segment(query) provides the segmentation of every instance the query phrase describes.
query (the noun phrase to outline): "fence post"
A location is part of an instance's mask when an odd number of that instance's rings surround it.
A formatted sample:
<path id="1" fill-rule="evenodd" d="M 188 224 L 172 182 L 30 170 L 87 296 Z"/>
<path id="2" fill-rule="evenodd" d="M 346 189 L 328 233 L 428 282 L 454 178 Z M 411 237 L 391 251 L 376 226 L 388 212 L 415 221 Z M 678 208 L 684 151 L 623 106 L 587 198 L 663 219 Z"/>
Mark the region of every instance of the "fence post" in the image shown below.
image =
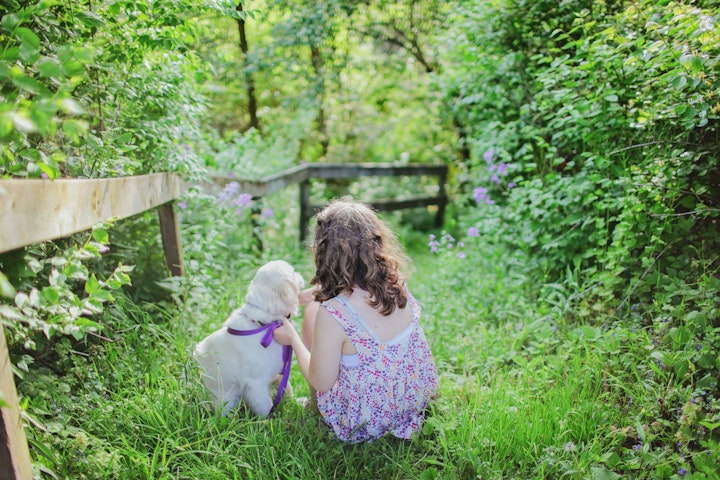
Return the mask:
<path id="1" fill-rule="evenodd" d="M 263 251 L 264 247 L 262 235 L 262 228 L 259 219 L 262 213 L 262 209 L 259 203 L 260 199 L 255 199 L 251 207 L 251 214 L 252 236 L 255 242 L 256 247 L 259 252 Z"/>
<path id="2" fill-rule="evenodd" d="M 168 268 L 173 276 L 184 276 L 184 271 L 178 221 L 173 208 L 173 202 L 169 202 L 160 206 L 158 212 L 163 248 Z"/>
<path id="3" fill-rule="evenodd" d="M 446 186 L 447 176 L 448 171 L 446 168 L 442 173 L 438 175 L 439 181 L 439 197 L 441 197 L 441 202 L 438 206 L 438 208 L 435 219 L 435 227 L 438 228 L 442 227 L 444 223 L 445 210 L 447 202 Z"/>
<path id="4" fill-rule="evenodd" d="M 0 391 L 7 406 L 0 408 L 0 479 L 6 480 L 32 480 L 33 476 L 27 440 L 23 428 L 7 345 L 2 324 L 0 322 Z"/>
<path id="5" fill-rule="evenodd" d="M 306 238 L 309 220 L 312 215 L 312 212 L 310 206 L 310 181 L 307 179 L 300 182 L 300 208 L 299 231 L 299 240 L 301 245 L 303 244 Z"/>

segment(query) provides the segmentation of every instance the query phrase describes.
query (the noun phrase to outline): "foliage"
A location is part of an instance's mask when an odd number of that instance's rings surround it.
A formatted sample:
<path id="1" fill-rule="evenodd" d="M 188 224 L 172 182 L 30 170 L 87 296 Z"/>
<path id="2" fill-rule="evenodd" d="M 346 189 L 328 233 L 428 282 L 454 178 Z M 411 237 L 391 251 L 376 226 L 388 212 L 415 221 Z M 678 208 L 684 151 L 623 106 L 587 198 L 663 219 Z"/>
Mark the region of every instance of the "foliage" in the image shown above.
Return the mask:
<path id="1" fill-rule="evenodd" d="M 518 250 L 526 256 L 525 271 L 542 285 L 537 294 L 569 317 L 594 325 L 613 325 L 613 334 L 645 331 L 644 347 L 630 352 L 637 363 L 623 366 L 628 372 L 643 367 L 634 379 L 618 374 L 617 385 L 639 385 L 628 395 L 646 405 L 660 403 L 637 414 L 639 423 L 622 430 L 625 442 L 637 439 L 638 458 L 615 452 L 595 471 L 600 479 L 652 469 L 662 478 L 694 471 L 701 479 L 716 466 L 705 457 L 718 449 L 713 426 L 717 416 L 716 386 L 720 375 L 717 344 L 717 287 L 717 171 L 718 85 L 718 38 L 713 11 L 677 2 L 636 2 L 626 5 L 576 1 L 556 5 L 511 1 L 503 5 L 478 4 L 456 12 L 461 32 L 447 53 L 446 94 L 458 101 L 451 113 L 463 129 L 471 153 L 458 175 L 463 205 L 459 224 L 500 249 Z M 702 419 L 679 414 L 689 401 Z M 474 22 L 476 7 L 488 24 Z M 687 460 L 693 461 L 668 468 L 664 462 Z M 523 15 L 536 6 L 543 12 L 539 15 Z"/>
<path id="2" fill-rule="evenodd" d="M 66 361 L 68 350 L 71 344 L 64 336 L 80 341 L 88 334 L 99 334 L 105 327 L 93 318 L 104 311 L 106 304 L 114 300 L 113 292 L 118 291 L 130 283 L 129 273 L 133 268 L 119 264 L 103 278 L 93 272 L 102 254 L 108 251 L 109 238 L 106 229 L 97 226 L 80 246 L 73 245 L 55 254 L 47 251 L 55 248 L 54 244 L 44 244 L 5 257 L 0 264 L 15 281 L 13 286 L 8 283 L 5 294 L 11 302 L 0 304 L 0 309 L 9 344 L 16 344 L 29 354 L 25 354 L 17 364 L 18 368 L 27 372 L 30 364 L 36 359 L 57 363 L 58 367 Z"/>
<path id="3" fill-rule="evenodd" d="M 3 16 L 1 25 L 4 53 L 0 63 L 0 80 L 2 84 L 2 110 L 0 136 L 3 142 L 0 170 L 2 175 L 54 178 L 64 176 L 111 176 L 163 171 L 195 172 L 199 162 L 191 146 L 204 143 L 201 127 L 204 108 L 201 84 L 204 78 L 203 65 L 188 47 L 194 34 L 189 15 L 197 6 L 179 1 L 162 6 L 152 2 L 100 2 L 95 9 L 89 9 L 81 2 L 22 2 L 18 9 Z"/>
<path id="4" fill-rule="evenodd" d="M 154 2 L 100 2 L 92 6 L 82 2 L 42 1 L 20 1 L 9 11 L 3 9 L 0 30 L 3 51 L 0 61 L 0 177 L 40 177 L 51 180 L 62 177 L 103 177 L 163 171 L 182 171 L 192 178 L 203 169 L 196 147 L 207 148 L 208 132 L 203 128 L 205 67 L 189 48 L 197 36 L 191 14 L 197 10 L 195 4 L 179 1 L 160 5 Z M 157 251 L 156 235 L 139 235 L 149 227 L 158 229 L 153 217 L 144 217 L 119 224 L 110 230 L 99 226 L 91 233 L 0 255 L 3 285 L 2 317 L 11 342 L 24 357 L 18 364 L 24 370 L 33 358 L 64 365 L 70 345 L 107 327 L 95 318 L 113 298 L 113 292 L 130 285 L 130 264 L 137 264 L 142 275 L 152 271 L 143 260 L 148 252 Z M 144 238 L 150 242 L 147 250 L 122 240 Z M 109 231 L 117 245 L 110 249 Z"/>
<path id="5" fill-rule="evenodd" d="M 639 3 L 613 14 L 588 9 L 579 1 L 575 9 L 580 13 L 572 24 L 554 26 L 552 40 L 539 51 L 516 39 L 520 33 L 538 28 L 535 17 L 528 17 L 529 26 L 499 22 L 498 30 L 491 32 L 481 44 L 514 38 L 498 44 L 510 46 L 504 57 L 515 66 L 523 66 L 525 97 L 513 97 L 517 114 L 498 129 L 494 112 L 473 107 L 475 154 L 464 166 L 462 181 L 489 192 L 487 198 L 498 205 L 476 210 L 470 217 L 485 218 L 502 229 L 495 237 L 529 253 L 539 276 L 553 282 L 565 278 L 587 285 L 603 284 L 605 288 L 594 291 L 613 307 L 627 303 L 627 297 L 653 291 L 655 276 L 645 279 L 653 268 L 660 277 L 683 275 L 690 282 L 700 274 L 717 269 L 716 259 L 703 253 L 716 237 L 716 166 L 719 153 L 715 142 L 717 115 L 711 112 L 716 101 L 718 80 L 715 65 L 719 37 L 709 32 L 714 20 L 708 11 L 671 2 L 667 4 Z M 522 80 L 502 66 L 480 71 L 491 78 L 471 80 L 454 72 L 449 76 L 464 83 L 463 89 L 481 88 L 499 75 L 509 77 L 499 83 L 501 92 Z M 501 180 L 492 170 L 499 167 L 494 157 L 500 158 L 510 177 Z M 456 53 L 468 56 L 472 51 L 459 41 Z M 697 255 L 690 258 L 684 243 L 694 244 Z"/>

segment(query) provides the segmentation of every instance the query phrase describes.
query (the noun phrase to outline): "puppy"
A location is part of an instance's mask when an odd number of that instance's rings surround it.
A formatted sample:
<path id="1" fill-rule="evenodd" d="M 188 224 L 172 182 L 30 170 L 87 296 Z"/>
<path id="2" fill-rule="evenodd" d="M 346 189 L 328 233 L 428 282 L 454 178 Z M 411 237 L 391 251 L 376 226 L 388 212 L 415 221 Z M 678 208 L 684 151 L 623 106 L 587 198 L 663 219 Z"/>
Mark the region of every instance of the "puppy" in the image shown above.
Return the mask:
<path id="1" fill-rule="evenodd" d="M 197 344 L 194 354 L 203 371 L 203 379 L 206 386 L 215 396 L 217 408 L 222 408 L 224 415 L 236 408 L 241 401 L 257 416 L 266 417 L 273 407 L 270 391 L 270 385 L 283 368 L 283 347 L 273 340 L 266 349 L 260 342 L 267 331 L 247 336 L 238 336 L 229 332 L 255 330 L 276 320 L 281 320 L 296 315 L 299 307 L 298 295 L 304 284 L 302 277 L 285 261 L 272 261 L 260 267 L 248 288 L 245 303 L 231 314 L 222 327 Z"/>

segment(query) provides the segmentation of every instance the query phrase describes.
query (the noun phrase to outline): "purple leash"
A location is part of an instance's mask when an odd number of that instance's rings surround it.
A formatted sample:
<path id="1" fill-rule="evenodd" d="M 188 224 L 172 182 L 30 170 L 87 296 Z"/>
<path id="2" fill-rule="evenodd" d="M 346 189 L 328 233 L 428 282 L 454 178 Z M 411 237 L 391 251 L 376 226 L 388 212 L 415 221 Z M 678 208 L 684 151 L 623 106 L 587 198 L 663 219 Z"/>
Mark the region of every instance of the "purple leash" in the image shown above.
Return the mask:
<path id="1" fill-rule="evenodd" d="M 282 326 L 282 321 L 276 320 L 251 330 L 237 330 L 227 326 L 227 332 L 236 336 L 251 336 L 266 331 L 260 342 L 265 349 L 272 343 L 274 330 Z M 289 345 L 283 345 L 283 350 L 282 354 L 283 364 L 282 376 L 275 398 L 271 412 L 275 409 L 280 402 L 282 398 L 288 383 L 291 368 L 292 352 L 292 347 Z"/>

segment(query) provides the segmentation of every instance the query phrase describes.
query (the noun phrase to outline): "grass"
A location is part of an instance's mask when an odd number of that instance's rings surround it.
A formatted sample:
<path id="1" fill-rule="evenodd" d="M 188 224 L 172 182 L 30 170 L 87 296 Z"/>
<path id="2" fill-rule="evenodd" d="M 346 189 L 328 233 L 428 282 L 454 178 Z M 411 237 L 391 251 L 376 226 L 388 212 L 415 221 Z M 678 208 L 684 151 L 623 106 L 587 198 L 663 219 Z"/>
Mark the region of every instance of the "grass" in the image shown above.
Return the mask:
<path id="1" fill-rule="evenodd" d="M 423 249 L 411 250 L 416 265 L 410 288 L 423 306 L 422 320 L 441 374 L 440 393 L 419 435 L 410 442 L 387 437 L 367 444 L 346 445 L 334 439 L 317 416 L 286 398 L 271 419 L 255 419 L 242 409 L 226 419 L 208 410 L 197 367 L 187 355 L 193 344 L 219 325 L 243 294 L 216 292 L 215 302 L 186 309 L 157 305 L 138 305 L 122 297 L 107 314 L 117 329 L 106 342 L 94 342 L 76 355 L 67 375 L 59 378 L 41 368 L 31 370 L 22 385 L 27 401 L 26 408 L 39 419 L 29 433 L 37 474 L 55 478 L 172 479 L 435 479 L 620 478 L 616 470 L 635 478 L 674 478 L 683 460 L 648 418 L 663 379 L 636 364 L 638 358 L 647 358 L 648 335 L 616 325 L 577 325 L 536 299 L 517 266 L 522 260 L 477 244 L 463 260 L 448 251 L 432 257 Z M 307 395 L 307 387 L 295 366 L 291 379 L 297 395 Z M 246 286 L 241 279 L 227 292 L 243 292 Z"/>

